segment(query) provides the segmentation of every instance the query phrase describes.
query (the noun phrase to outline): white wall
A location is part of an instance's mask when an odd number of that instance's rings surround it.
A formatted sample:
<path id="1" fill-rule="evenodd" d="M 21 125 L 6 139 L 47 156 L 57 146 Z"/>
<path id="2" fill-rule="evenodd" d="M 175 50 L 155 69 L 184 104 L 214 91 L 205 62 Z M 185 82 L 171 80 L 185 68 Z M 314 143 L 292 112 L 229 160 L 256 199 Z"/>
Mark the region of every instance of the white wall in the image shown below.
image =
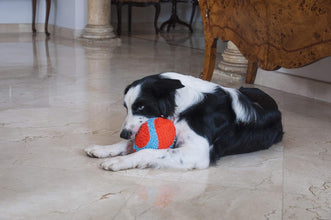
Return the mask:
<path id="1" fill-rule="evenodd" d="M 75 18 L 75 25 L 76 29 L 82 29 L 86 26 L 87 22 L 87 12 L 88 14 L 87 0 L 75 0 L 76 2 L 75 13 L 76 11 Z"/>
<path id="2" fill-rule="evenodd" d="M 54 2 L 53 0 L 52 10 L 50 19 L 50 23 L 60 27 L 71 28 L 69 29 L 79 30 L 84 28 L 87 23 L 87 0 L 55 0 Z"/>
<path id="3" fill-rule="evenodd" d="M 0 0 L 0 23 L 7 24 L 17 24 L 32 23 L 32 1 L 30 0 Z M 43 1 L 38 1 L 37 7 L 37 11 L 36 22 L 39 23 L 44 23 L 45 15 L 45 1 L 41 0 Z"/>
<path id="4" fill-rule="evenodd" d="M 53 0 L 52 2 L 49 23 L 57 26 L 62 27 L 68 28 L 76 30 L 83 29 L 87 22 L 87 0 Z M 19 24 L 32 23 L 32 0 L 0 0 L 0 24 Z M 38 0 L 37 4 L 36 23 L 45 23 L 45 15 L 46 7 L 45 0 Z"/>
<path id="5" fill-rule="evenodd" d="M 282 68 L 276 71 L 277 72 L 293 75 L 303 77 L 309 78 L 317 80 L 331 83 L 331 75 L 330 77 L 331 69 L 331 57 L 328 57 L 321 59 L 309 65 L 303 67 L 292 69 L 288 69 Z"/>

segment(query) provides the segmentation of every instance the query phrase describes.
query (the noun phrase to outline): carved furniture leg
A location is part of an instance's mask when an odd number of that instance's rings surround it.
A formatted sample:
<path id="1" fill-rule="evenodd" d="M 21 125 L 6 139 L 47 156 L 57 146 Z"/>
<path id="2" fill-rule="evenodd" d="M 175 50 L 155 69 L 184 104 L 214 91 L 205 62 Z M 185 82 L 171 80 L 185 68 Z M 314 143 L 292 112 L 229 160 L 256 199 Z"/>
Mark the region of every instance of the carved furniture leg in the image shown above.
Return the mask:
<path id="1" fill-rule="evenodd" d="M 159 32 L 159 29 L 157 24 L 159 15 L 160 13 L 160 9 L 161 11 L 160 7 L 160 3 L 156 3 L 154 4 L 155 8 L 155 11 L 154 24 L 156 34 L 160 33 Z"/>
<path id="2" fill-rule="evenodd" d="M 32 9 L 33 13 L 32 20 L 32 27 L 33 35 L 36 35 L 35 19 L 36 15 L 36 0 L 33 0 L 32 3 Z"/>
<path id="3" fill-rule="evenodd" d="M 131 33 L 131 29 L 132 15 L 132 7 L 131 3 L 128 3 L 128 32 L 129 36 Z"/>
<path id="4" fill-rule="evenodd" d="M 48 31 L 48 25 L 50 10 L 51 4 L 51 0 L 46 0 L 46 11 L 45 26 L 45 33 L 47 37 L 51 35 L 50 34 Z"/>
<path id="5" fill-rule="evenodd" d="M 196 8 L 199 4 L 198 5 L 198 0 L 191 0 L 192 6 L 192 11 L 190 21 L 189 26 L 192 27 L 193 20 L 195 13 Z"/>
<path id="6" fill-rule="evenodd" d="M 251 84 L 253 84 L 255 80 L 258 66 L 257 63 L 258 62 L 253 62 L 249 61 L 248 64 L 246 75 L 246 83 Z"/>
<path id="7" fill-rule="evenodd" d="M 175 28 L 175 24 L 178 23 L 185 26 L 189 28 L 190 32 L 193 33 L 193 29 L 192 28 L 189 24 L 185 22 L 180 19 L 179 18 L 177 14 L 177 2 L 176 0 L 172 0 L 172 4 L 171 17 L 161 25 L 160 30 L 164 30 L 163 29 L 167 24 L 167 32 L 169 32 L 171 27 Z"/>
<path id="8" fill-rule="evenodd" d="M 213 38 L 205 36 L 206 37 L 205 44 L 205 57 L 203 71 L 201 78 L 204 80 L 210 81 L 212 79 L 213 73 L 215 66 L 216 54 L 217 38 Z"/>
<path id="9" fill-rule="evenodd" d="M 117 5 L 117 18 L 118 16 L 117 20 L 118 24 L 117 25 L 117 35 L 119 35 L 120 37 L 121 33 L 121 16 L 122 18 L 121 12 L 122 8 L 122 4 L 120 1 Z"/>

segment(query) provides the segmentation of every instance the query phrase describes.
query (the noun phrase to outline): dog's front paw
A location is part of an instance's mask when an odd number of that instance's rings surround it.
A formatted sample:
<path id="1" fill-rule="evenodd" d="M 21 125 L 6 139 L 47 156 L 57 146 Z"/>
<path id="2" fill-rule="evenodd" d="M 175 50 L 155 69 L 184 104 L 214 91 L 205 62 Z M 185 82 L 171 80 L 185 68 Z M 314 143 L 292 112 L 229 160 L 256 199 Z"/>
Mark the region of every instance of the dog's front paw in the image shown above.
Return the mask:
<path id="1" fill-rule="evenodd" d="M 112 158 L 104 160 L 99 166 L 105 170 L 113 171 L 117 171 L 126 169 L 133 168 L 129 163 L 122 158 L 118 157 L 114 158 Z"/>
<path id="2" fill-rule="evenodd" d="M 111 149 L 110 151 L 109 146 L 105 146 L 96 145 L 89 147 L 84 150 L 87 155 L 91 157 L 99 158 L 103 158 L 111 156 Z"/>

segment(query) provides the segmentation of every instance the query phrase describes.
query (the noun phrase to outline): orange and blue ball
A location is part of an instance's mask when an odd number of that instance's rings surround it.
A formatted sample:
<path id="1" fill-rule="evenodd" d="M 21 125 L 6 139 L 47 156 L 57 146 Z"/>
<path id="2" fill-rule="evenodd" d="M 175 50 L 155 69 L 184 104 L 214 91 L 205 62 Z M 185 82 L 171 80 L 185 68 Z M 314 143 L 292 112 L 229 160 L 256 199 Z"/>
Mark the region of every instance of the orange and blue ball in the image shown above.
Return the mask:
<path id="1" fill-rule="evenodd" d="M 135 138 L 133 147 L 134 151 L 138 151 L 144 149 L 165 149 L 172 148 L 176 141 L 176 130 L 174 125 L 172 121 L 165 118 L 159 117 L 157 118 L 151 118 L 141 126 Z"/>

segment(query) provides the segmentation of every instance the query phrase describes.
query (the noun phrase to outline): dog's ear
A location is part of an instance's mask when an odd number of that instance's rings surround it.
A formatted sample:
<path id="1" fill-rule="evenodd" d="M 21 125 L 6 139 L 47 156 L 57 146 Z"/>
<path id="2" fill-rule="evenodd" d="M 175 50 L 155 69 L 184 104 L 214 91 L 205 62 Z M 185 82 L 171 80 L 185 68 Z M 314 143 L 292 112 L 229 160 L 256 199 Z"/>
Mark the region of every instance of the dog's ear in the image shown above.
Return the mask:
<path id="1" fill-rule="evenodd" d="M 175 92 L 176 90 L 184 87 L 184 85 L 178 80 L 173 79 L 161 78 L 162 79 L 157 79 L 152 85 L 152 92 L 153 96 L 157 99 L 157 103 L 161 116 L 162 114 L 165 118 L 174 114 L 175 106 L 176 106 L 175 101 Z"/>
<path id="2" fill-rule="evenodd" d="M 160 97 L 166 96 L 173 92 L 177 89 L 183 88 L 184 86 L 179 80 L 163 78 L 162 80 L 162 78 L 155 81 L 152 86 L 152 89 L 155 96 Z"/>
<path id="3" fill-rule="evenodd" d="M 127 86 L 124 91 L 124 95 L 126 95 L 128 91 L 132 86 L 132 84 L 131 84 Z"/>

